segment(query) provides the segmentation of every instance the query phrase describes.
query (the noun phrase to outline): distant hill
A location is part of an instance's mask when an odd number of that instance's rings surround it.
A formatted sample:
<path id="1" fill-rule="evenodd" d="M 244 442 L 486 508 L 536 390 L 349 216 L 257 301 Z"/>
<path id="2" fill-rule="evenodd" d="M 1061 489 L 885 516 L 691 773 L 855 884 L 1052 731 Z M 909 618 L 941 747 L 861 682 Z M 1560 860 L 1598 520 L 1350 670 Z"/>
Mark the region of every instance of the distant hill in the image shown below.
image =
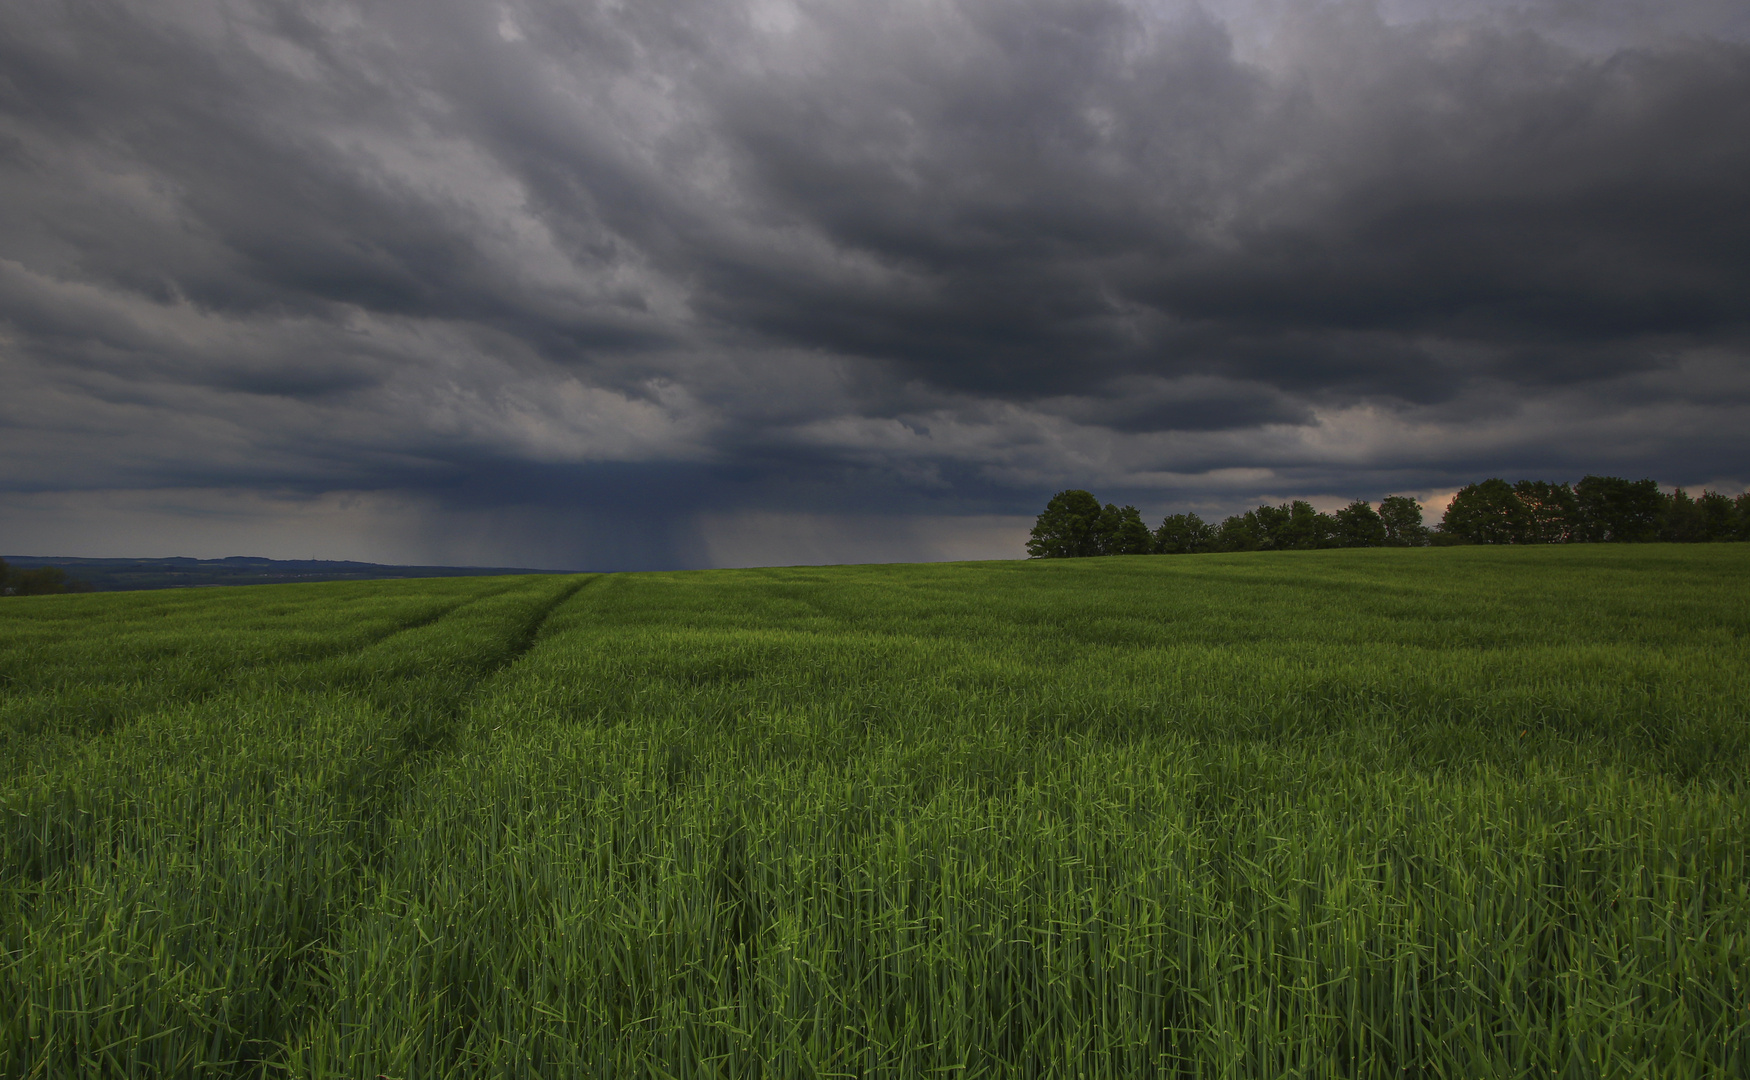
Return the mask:
<path id="1" fill-rule="evenodd" d="M 220 559 L 200 559 L 181 557 L 150 559 L 119 559 L 11 556 L 2 556 L 15 569 L 58 566 L 71 577 L 90 583 L 96 591 L 122 591 L 190 587 L 324 581 L 506 575 L 550 572 L 523 568 L 504 568 L 384 565 L 362 562 L 315 560 L 282 560 L 237 556 Z"/>

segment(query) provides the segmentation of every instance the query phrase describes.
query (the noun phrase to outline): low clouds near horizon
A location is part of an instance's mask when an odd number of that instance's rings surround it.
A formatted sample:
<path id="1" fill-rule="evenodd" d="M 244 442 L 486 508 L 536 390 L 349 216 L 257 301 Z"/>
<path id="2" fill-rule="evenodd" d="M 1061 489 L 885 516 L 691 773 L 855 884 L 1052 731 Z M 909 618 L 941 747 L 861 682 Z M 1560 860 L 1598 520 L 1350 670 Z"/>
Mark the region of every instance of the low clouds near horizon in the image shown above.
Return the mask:
<path id="1" fill-rule="evenodd" d="M 1019 556 L 1027 522 L 1053 491 L 1073 485 L 1146 510 L 1225 513 L 1266 500 L 1432 495 L 1488 475 L 1566 479 L 1603 471 L 1737 492 L 1750 482 L 1750 25 L 1741 3 L 995 0 L 852 2 L 112 2 L 23 0 L 0 26 L 0 548 L 22 555 L 250 554 L 599 569 Z"/>

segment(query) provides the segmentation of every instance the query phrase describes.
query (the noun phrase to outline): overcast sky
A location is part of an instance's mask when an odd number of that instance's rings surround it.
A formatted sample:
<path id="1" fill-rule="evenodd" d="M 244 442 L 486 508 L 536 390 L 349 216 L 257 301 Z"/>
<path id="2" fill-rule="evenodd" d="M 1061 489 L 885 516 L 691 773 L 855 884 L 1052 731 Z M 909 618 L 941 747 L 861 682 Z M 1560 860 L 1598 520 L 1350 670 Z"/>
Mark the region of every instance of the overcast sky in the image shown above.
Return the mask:
<path id="1" fill-rule="evenodd" d="M 0 28 L 0 553 L 98 556 L 257 555 L 598 569 L 1018 557 L 1032 517 L 1055 490 L 1079 486 L 1158 518 L 1187 508 L 1214 518 L 1264 501 L 1440 496 L 1483 476 L 1571 480 L 1592 471 L 1737 492 L 1750 483 L 1750 7 L 1741 0 L 1174 3 L 1167 0 L 511 0 L 339 2 L 8 0 Z"/>

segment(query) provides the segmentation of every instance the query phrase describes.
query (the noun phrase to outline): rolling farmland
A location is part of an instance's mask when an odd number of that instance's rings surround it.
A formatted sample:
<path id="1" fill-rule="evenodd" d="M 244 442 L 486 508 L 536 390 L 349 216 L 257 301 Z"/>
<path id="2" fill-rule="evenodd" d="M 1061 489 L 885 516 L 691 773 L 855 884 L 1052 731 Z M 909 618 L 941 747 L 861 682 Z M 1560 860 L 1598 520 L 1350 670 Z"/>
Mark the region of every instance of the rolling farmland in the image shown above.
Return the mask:
<path id="1" fill-rule="evenodd" d="M 11 598 L 0 602 L 0 1071 L 5 1076 L 594 1077 L 1719 1076 L 1750 1071 L 1750 545 L 1717 544 L 1376 550 L 634 574 L 469 578 Z"/>

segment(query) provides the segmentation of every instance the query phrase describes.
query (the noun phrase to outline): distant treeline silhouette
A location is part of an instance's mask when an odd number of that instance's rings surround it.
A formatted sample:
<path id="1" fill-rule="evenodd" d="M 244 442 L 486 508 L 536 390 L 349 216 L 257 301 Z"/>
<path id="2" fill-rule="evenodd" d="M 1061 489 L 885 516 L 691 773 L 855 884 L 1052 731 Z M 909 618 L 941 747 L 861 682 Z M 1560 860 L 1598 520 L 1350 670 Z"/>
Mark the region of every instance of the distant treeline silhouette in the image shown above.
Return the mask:
<path id="1" fill-rule="evenodd" d="M 1330 515 L 1303 501 L 1261 506 L 1211 525 L 1193 513 L 1170 514 L 1152 533 L 1133 506 L 1102 505 L 1091 493 L 1076 488 L 1055 494 L 1038 518 L 1026 547 L 1034 558 L 1338 548 L 1483 544 L 1544 544 L 1600 542 L 1705 542 L 1750 540 L 1750 491 L 1734 499 L 1710 490 L 1694 498 L 1680 488 L 1668 496 L 1651 478 L 1637 481 L 1588 475 L 1576 484 L 1490 479 L 1461 488 L 1435 527 L 1425 526 L 1421 505 L 1407 496 L 1388 496 L 1377 506 L 1359 499 Z"/>
<path id="2" fill-rule="evenodd" d="M 93 591 L 89 583 L 68 577 L 62 569 L 55 567 L 44 567 L 18 570 L 10 568 L 4 559 L 0 559 L 0 596 L 11 595 L 42 595 Z"/>

